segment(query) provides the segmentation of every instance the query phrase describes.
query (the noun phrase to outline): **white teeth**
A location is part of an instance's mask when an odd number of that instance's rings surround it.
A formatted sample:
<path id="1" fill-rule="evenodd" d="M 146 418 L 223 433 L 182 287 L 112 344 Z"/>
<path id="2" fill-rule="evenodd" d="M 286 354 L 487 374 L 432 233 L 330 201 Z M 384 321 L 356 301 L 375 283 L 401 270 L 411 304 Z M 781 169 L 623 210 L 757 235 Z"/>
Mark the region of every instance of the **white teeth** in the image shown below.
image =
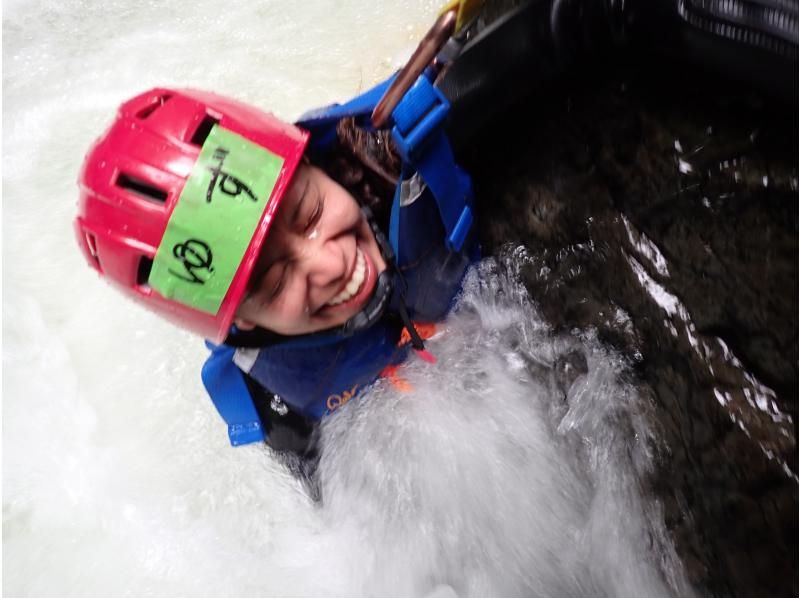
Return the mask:
<path id="1" fill-rule="evenodd" d="M 351 278 L 345 286 L 343 290 L 339 292 L 336 296 L 327 303 L 327 305 L 334 306 L 348 300 L 357 293 L 364 281 L 366 268 L 365 259 L 361 251 L 357 249 L 356 265 Z"/>

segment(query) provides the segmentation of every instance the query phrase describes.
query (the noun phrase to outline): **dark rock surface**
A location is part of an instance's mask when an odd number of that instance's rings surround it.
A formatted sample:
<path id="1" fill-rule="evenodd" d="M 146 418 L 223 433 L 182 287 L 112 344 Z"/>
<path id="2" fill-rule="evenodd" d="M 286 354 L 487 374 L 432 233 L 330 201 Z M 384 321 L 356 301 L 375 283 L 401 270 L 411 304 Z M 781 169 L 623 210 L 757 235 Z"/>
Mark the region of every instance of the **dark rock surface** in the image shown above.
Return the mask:
<path id="1" fill-rule="evenodd" d="M 797 390 L 798 386 L 798 106 L 783 104 L 706 74 L 662 65 L 655 68 L 624 67 L 575 73 L 568 83 L 543 89 L 533 97 L 522 98 L 505 117 L 483 132 L 460 157 L 475 178 L 485 252 L 501 251 L 508 243 L 526 245 L 534 259 L 524 274 L 528 290 L 556 331 L 595 328 L 602 340 L 630 358 L 632 373 L 644 397 L 652 397 L 666 450 L 652 482 L 652 492 L 663 502 L 667 525 L 691 579 L 701 593 L 716 596 L 798 596 Z"/>

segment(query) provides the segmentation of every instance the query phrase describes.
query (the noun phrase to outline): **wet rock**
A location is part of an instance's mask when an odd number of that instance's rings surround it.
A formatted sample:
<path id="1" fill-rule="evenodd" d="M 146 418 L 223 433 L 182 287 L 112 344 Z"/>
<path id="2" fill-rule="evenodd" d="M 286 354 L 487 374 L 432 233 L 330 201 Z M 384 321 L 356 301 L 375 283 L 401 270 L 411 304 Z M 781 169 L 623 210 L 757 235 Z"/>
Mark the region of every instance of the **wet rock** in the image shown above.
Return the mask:
<path id="1" fill-rule="evenodd" d="M 663 505 L 666 523 L 694 585 L 711 596 L 797 596 L 798 571 L 797 396 L 798 378 L 798 277 L 797 110 L 708 76 L 665 68 L 642 71 L 630 69 L 576 77 L 581 82 L 521 101 L 511 120 L 484 132 L 475 147 L 503 148 L 493 153 L 465 150 L 462 159 L 475 177 L 485 249 L 498 252 L 509 243 L 526 245 L 533 258 L 522 276 L 531 295 L 556 331 L 595 329 L 600 339 L 627 357 L 642 395 L 653 397 L 658 428 L 667 448 L 650 485 Z M 553 363 L 554 383 L 567 389 L 586 362 L 570 353 Z"/>

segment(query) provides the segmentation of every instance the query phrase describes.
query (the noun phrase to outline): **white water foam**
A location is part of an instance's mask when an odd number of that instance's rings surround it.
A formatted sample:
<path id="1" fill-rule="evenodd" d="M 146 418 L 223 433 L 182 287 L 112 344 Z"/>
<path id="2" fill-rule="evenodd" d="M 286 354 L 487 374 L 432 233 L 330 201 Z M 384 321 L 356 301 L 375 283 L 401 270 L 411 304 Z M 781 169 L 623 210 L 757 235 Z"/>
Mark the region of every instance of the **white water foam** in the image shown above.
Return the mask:
<path id="1" fill-rule="evenodd" d="M 423 34 L 439 3 L 256 2 L 229 7 L 206 1 L 173 3 L 68 0 L 5 3 L 3 30 L 3 284 L 3 591 L 8 596 L 223 596 L 245 593 L 260 596 L 422 596 L 438 587 L 440 596 L 633 596 L 686 595 L 685 581 L 661 526 L 658 505 L 638 492 L 652 463 L 655 439 L 645 417 L 647 402 L 620 381 L 624 365 L 589 336 L 552 338 L 519 288 L 487 262 L 472 275 L 459 314 L 448 321 L 446 334 L 430 344 L 441 361 L 434 367 L 411 362 L 403 372 L 416 391 L 400 394 L 382 382 L 325 424 L 320 505 L 308 497 L 303 486 L 262 446 L 231 449 L 197 374 L 205 353 L 202 343 L 121 299 L 85 267 L 70 230 L 77 197 L 75 182 L 83 155 L 123 99 L 153 85 L 195 86 L 233 95 L 293 119 L 303 110 L 350 97 L 388 73 L 394 59 Z M 576 350 L 586 357 L 588 371 L 564 389 L 553 372 L 562 355 Z"/>
<path id="2" fill-rule="evenodd" d="M 423 596 L 441 583 L 451 586 L 459 596 L 691 596 L 681 568 L 663 531 L 658 504 L 641 498 L 641 486 L 651 468 L 657 441 L 647 421 L 647 404 L 623 381 L 625 364 L 588 335 L 554 337 L 542 323 L 514 276 L 526 255 L 520 250 L 505 255 L 500 265 L 487 259 L 469 276 L 459 308 L 446 324 L 444 334 L 427 345 L 440 361 L 434 367 L 416 359 L 403 370 L 414 392 L 399 393 L 383 380 L 372 391 L 329 419 L 324 428 L 324 455 L 320 466 L 325 520 L 348 529 L 351 537 L 350 574 L 361 583 L 356 595 Z"/>

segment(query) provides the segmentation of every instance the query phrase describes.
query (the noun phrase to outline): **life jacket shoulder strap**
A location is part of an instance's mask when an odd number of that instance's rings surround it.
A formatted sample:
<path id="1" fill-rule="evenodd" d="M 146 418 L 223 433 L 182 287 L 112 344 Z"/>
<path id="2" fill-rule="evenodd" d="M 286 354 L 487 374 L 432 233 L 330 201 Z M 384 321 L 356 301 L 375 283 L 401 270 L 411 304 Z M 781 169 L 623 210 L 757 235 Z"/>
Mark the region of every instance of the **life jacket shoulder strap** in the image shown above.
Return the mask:
<path id="1" fill-rule="evenodd" d="M 392 130 L 392 137 L 400 152 L 404 165 L 410 165 L 422 178 L 434 196 L 446 234 L 445 242 L 450 250 L 456 252 L 461 250 L 473 223 L 471 179 L 457 165 L 444 127 L 451 106 L 445 96 L 423 74 L 409 90 L 392 113 L 395 124 Z M 395 229 L 390 240 L 397 251 L 400 240 Z"/>
<path id="2" fill-rule="evenodd" d="M 404 174 L 418 172 L 434 196 L 446 233 L 445 244 L 453 251 L 460 251 L 473 223 L 471 179 L 458 167 L 445 132 L 445 123 L 451 107 L 445 95 L 431 83 L 424 72 L 406 93 L 392 112 L 393 123 L 392 136 L 402 159 Z M 354 117 L 359 126 L 370 128 L 369 117 L 373 109 L 393 80 L 393 76 L 347 103 L 333 105 L 307 113 L 301 117 L 297 124 L 311 132 L 310 151 L 325 151 L 336 139 L 336 123 L 343 118 Z M 399 241 L 396 233 L 390 241 L 397 252 Z"/>
<path id="3" fill-rule="evenodd" d="M 242 372 L 233 360 L 235 348 L 225 345 L 215 345 L 207 341 L 206 346 L 211 350 L 211 354 L 203 366 L 201 373 L 202 381 L 218 412 L 228 426 L 228 434 L 232 447 L 265 440 L 264 428 L 249 391 Z"/>

